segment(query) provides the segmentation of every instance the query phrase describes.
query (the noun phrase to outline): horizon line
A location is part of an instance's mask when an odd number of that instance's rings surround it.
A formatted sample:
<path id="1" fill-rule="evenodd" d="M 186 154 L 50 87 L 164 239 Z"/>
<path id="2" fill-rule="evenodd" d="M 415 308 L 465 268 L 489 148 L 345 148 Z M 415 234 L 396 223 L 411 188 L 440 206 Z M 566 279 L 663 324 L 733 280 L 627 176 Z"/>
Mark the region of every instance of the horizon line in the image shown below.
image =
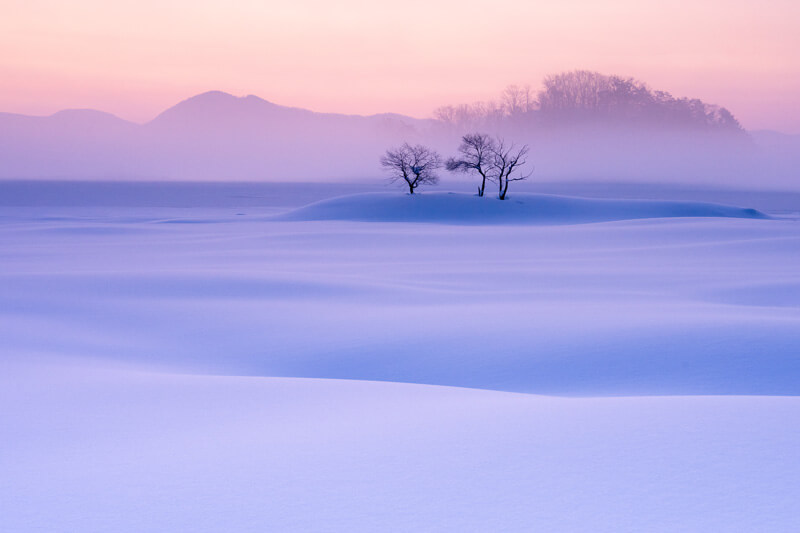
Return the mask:
<path id="1" fill-rule="evenodd" d="M 218 94 L 241 100 L 249 98 L 255 98 L 269 104 L 288 109 L 294 109 L 319 114 L 369 118 L 385 115 L 391 115 L 421 121 L 429 120 L 436 121 L 434 116 L 419 117 L 392 111 L 386 111 L 368 114 L 348 113 L 333 111 L 321 111 L 304 107 L 280 104 L 252 93 L 240 95 L 217 89 L 210 89 L 184 98 L 158 112 L 151 118 L 142 122 L 125 118 L 115 113 L 94 107 L 69 107 L 60 109 L 48 114 L 32 114 L 0 110 L 0 114 L 13 115 L 35 118 L 51 118 L 61 113 L 73 111 L 83 111 L 101 113 L 134 125 L 143 126 L 153 121 L 167 111 L 186 101 L 205 95 Z M 789 136 L 800 136 L 800 131 L 793 132 L 771 128 L 748 129 L 743 127 L 744 131 L 753 133 L 758 132 L 772 132 Z M 447 104 L 438 107 L 468 105 L 471 104 Z"/>

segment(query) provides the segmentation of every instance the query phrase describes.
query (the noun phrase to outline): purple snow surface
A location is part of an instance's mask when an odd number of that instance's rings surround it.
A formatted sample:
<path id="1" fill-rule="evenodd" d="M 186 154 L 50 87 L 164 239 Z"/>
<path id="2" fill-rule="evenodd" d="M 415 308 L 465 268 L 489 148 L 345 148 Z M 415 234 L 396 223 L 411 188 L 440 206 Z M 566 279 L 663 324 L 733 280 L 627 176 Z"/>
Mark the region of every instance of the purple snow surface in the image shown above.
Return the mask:
<path id="1" fill-rule="evenodd" d="M 0 226 L 0 530 L 17 532 L 266 531 L 751 531 L 794 532 L 798 523 L 800 382 L 800 225 L 793 215 L 759 218 L 747 210 L 671 199 L 674 204 L 529 196 L 512 220 L 489 220 L 482 203 L 464 224 L 464 210 L 481 199 L 447 195 L 391 198 L 378 210 L 361 196 L 333 202 L 336 211 L 345 202 L 349 216 L 320 216 L 320 204 L 292 212 L 300 203 L 291 188 L 269 202 L 231 201 L 237 190 L 228 190 L 219 204 L 204 196 L 195 206 L 153 202 L 33 202 L 4 198 Z M 398 222 L 397 205 L 408 200 L 434 206 L 436 215 Z M 317 201 L 332 191 L 308 185 L 302 198 Z"/>

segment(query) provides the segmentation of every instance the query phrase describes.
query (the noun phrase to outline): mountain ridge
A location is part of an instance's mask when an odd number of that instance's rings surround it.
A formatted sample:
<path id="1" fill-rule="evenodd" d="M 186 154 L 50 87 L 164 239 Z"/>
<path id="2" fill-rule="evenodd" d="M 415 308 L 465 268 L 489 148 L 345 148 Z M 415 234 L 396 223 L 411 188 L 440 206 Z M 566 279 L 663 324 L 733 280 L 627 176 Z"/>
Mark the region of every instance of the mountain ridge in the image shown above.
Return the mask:
<path id="1" fill-rule="evenodd" d="M 464 130 L 450 128 L 437 119 L 419 119 L 395 113 L 352 115 L 319 112 L 276 104 L 255 95 L 238 96 L 213 89 L 182 100 L 142 125 L 96 109 L 67 109 L 46 116 L 0 113 L 0 179 L 116 179 L 121 176 L 140 179 L 314 181 L 374 178 L 382 174 L 378 160 L 386 148 L 405 142 L 422 142 L 447 155 L 453 153 Z M 662 129 L 616 131 L 611 128 L 542 130 L 528 136 L 524 131 L 496 131 L 519 143 L 529 143 L 538 175 L 547 179 L 609 179 L 701 181 L 726 180 L 750 183 L 753 178 L 787 181 L 800 188 L 794 169 L 799 168 L 800 136 L 756 131 L 761 154 L 750 154 L 748 145 L 730 143 L 722 133 L 674 130 L 666 125 Z"/>
<path id="2" fill-rule="evenodd" d="M 370 114 L 355 114 L 312 110 L 301 107 L 279 104 L 253 94 L 238 96 L 221 90 L 211 89 L 186 98 L 163 110 L 151 119 L 143 122 L 132 121 L 121 117 L 113 113 L 94 108 L 66 108 L 47 115 L 41 115 L 4 111 L 0 111 L 0 119 L 15 117 L 22 118 L 43 119 L 60 117 L 67 114 L 89 116 L 98 116 L 102 115 L 122 122 L 139 126 L 144 126 L 157 122 L 163 116 L 177 110 L 190 109 L 198 109 L 196 104 L 201 103 L 206 104 L 223 102 L 236 105 L 257 105 L 280 112 L 296 112 L 310 115 L 349 118 L 378 119 L 389 119 L 405 121 L 412 124 L 429 124 L 437 122 L 435 118 L 420 118 L 389 111 Z M 744 129 L 751 135 L 766 137 L 800 138 L 800 133 L 792 133 L 771 129 Z"/>

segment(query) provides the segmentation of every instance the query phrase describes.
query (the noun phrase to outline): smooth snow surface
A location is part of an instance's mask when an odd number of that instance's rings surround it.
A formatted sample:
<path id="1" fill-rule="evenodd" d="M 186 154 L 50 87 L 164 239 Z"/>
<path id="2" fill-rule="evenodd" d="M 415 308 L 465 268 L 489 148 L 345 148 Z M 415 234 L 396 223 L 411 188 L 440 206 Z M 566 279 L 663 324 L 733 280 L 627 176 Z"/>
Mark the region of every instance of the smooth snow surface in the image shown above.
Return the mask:
<path id="1" fill-rule="evenodd" d="M 485 197 L 460 193 L 434 193 L 399 194 L 395 193 L 363 193 L 324 200 L 279 216 L 283 220 L 340 220 L 382 222 L 422 222 L 468 224 L 570 224 L 650 218 L 691 217 L 766 218 L 764 214 L 753 209 L 698 202 L 674 201 L 591 199 L 527 193 L 510 193 L 504 202 L 494 197 L 490 191 Z"/>
<path id="2" fill-rule="evenodd" d="M 292 531 L 545 531 L 597 533 L 703 531 L 792 533 L 796 532 L 800 436 L 795 423 L 800 415 L 800 399 L 765 397 L 662 397 L 570 399 L 404 384 L 325 380 L 157 375 L 56 366 L 1 380 L 3 447 L 0 457 L 0 527 L 10 532 L 140 533 L 144 531 L 235 532 Z"/>
<path id="3" fill-rule="evenodd" d="M 797 532 L 800 466 L 800 223 L 794 217 L 746 218 L 723 216 L 644 218 L 593 223 L 428 223 L 289 220 L 297 203 L 264 207 L 207 207 L 4 206 L 0 213 L 0 532 L 96 532 L 187 531 L 202 532 L 327 531 Z M 554 198 L 578 206 L 644 206 L 652 214 L 658 202 L 584 202 Z M 397 195 L 399 201 L 450 202 L 449 195 Z"/>

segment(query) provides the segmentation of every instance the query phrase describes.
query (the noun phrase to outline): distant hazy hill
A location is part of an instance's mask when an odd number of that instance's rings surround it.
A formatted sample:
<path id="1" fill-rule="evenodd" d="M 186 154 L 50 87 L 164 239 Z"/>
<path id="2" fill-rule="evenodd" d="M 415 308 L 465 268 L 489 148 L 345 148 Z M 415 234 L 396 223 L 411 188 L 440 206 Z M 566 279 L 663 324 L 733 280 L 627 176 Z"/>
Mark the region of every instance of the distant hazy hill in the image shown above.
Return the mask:
<path id="1" fill-rule="evenodd" d="M 143 166 L 137 158 L 142 143 L 141 126 L 100 111 L 84 109 L 61 111 L 50 116 L 44 117 L 0 113 L 0 178 L 53 177 L 130 177 L 143 176 L 150 172 L 151 167 Z"/>
<path id="2" fill-rule="evenodd" d="M 378 156 L 387 145 L 418 136 L 429 121 L 392 114 L 365 116 L 320 113 L 273 104 L 255 96 L 239 97 L 214 90 L 185 100 L 165 111 L 149 123 L 141 126 L 95 110 L 66 110 L 47 117 L 38 117 L 0 113 L 0 178 L 119 178 L 128 177 L 182 179 L 342 179 L 363 177 L 376 174 Z"/>
<path id="3" fill-rule="evenodd" d="M 145 124 L 136 124 L 96 110 L 66 110 L 44 118 L 0 112 L 0 178 L 145 179 L 311 181 L 336 181 L 379 178 L 378 157 L 388 147 L 404 141 L 429 143 L 447 155 L 453 152 L 463 131 L 440 120 L 422 120 L 390 113 L 368 116 L 321 113 L 278 105 L 252 95 L 240 97 L 213 90 L 182 101 Z M 800 187 L 797 177 L 799 138 L 766 131 L 731 136 L 714 130 L 681 129 L 672 124 L 649 122 L 646 128 L 595 121 L 565 128 L 522 131 L 496 129 L 514 141 L 531 143 L 531 159 L 536 167 L 535 179 L 587 179 L 742 183 Z"/>
<path id="4" fill-rule="evenodd" d="M 177 178 L 264 179 L 301 179 L 314 180 L 358 178 L 376 174 L 379 154 L 389 145 L 410 137 L 418 137 L 425 122 L 397 115 L 362 116 L 322 113 L 277 105 L 252 95 L 239 98 L 215 90 L 186 100 L 167 110 L 143 127 L 147 140 L 158 142 L 152 150 L 166 175 Z"/>

